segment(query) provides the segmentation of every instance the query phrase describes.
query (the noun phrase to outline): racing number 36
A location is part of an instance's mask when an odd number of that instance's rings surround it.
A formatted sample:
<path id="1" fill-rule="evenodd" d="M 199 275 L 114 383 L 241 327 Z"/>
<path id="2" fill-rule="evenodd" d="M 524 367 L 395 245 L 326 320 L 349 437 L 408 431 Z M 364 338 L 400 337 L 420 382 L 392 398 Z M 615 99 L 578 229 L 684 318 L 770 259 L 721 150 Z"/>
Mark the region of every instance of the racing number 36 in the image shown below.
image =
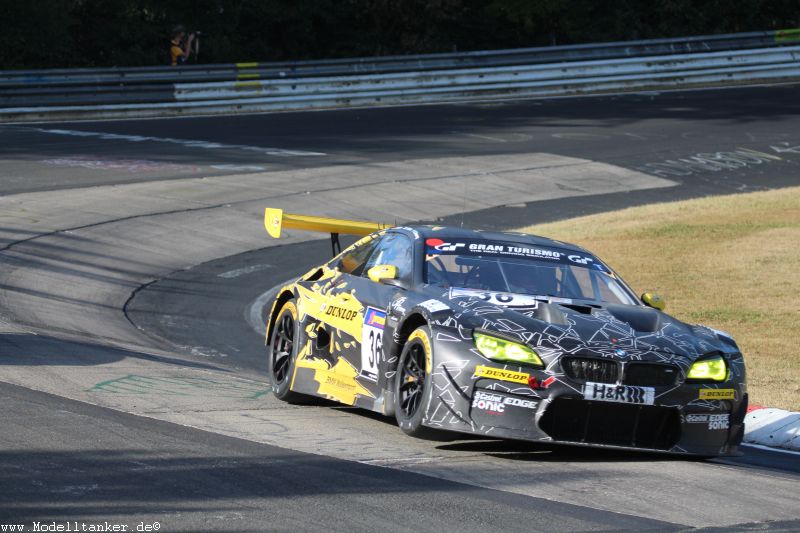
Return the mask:
<path id="1" fill-rule="evenodd" d="M 364 325 L 362 332 L 361 359 L 362 365 L 360 375 L 365 379 L 372 381 L 377 381 L 378 373 L 378 368 L 381 358 L 383 333 L 386 319 L 386 313 L 379 309 L 368 307 L 365 314 Z"/>
<path id="2" fill-rule="evenodd" d="M 375 368 L 380 360 L 380 355 L 382 348 L 382 334 L 380 331 L 372 330 L 369 333 L 369 348 L 370 352 L 369 359 L 369 364 L 370 368 Z"/>

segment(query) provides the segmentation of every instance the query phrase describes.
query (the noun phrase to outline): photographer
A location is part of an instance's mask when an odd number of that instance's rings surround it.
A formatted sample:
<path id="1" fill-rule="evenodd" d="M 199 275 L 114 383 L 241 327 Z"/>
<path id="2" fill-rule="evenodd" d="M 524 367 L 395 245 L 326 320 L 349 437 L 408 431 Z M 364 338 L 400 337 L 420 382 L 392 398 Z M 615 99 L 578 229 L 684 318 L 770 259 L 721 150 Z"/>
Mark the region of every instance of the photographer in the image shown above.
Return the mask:
<path id="1" fill-rule="evenodd" d="M 185 64 L 188 60 L 193 50 L 193 44 L 199 44 L 199 40 L 195 43 L 196 33 L 190 33 L 186 38 L 186 29 L 182 26 L 178 26 L 173 29 L 170 44 L 170 62 L 171 66 L 176 66 Z"/>

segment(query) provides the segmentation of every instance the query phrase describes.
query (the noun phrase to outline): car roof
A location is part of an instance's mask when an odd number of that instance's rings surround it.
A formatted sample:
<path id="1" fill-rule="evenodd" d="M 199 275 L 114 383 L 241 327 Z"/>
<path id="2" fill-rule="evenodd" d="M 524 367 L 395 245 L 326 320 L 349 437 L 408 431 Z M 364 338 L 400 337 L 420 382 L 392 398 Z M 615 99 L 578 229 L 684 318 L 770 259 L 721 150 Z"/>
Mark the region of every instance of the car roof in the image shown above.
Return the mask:
<path id="1" fill-rule="evenodd" d="M 588 252 L 583 248 L 574 244 L 559 241 L 536 235 L 516 232 L 483 231 L 450 226 L 418 225 L 412 225 L 396 228 L 400 230 L 404 228 L 417 231 L 423 239 L 432 238 L 451 239 L 455 240 L 462 239 L 470 239 L 505 242 L 526 245 L 553 247 L 583 252 Z"/>

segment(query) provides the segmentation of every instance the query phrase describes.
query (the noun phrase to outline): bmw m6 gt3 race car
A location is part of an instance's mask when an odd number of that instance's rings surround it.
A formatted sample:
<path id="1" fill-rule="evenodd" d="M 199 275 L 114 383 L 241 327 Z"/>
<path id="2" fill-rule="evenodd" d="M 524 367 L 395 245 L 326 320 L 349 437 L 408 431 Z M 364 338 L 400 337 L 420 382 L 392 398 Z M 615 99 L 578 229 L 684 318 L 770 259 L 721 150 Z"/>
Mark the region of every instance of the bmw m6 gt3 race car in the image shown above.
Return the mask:
<path id="1" fill-rule="evenodd" d="M 738 346 L 728 334 L 703 326 L 686 324 L 663 312 L 664 301 L 649 292 L 640 297 L 605 263 L 582 247 L 531 235 L 428 226 L 390 227 L 380 224 L 285 214 L 280 209 L 266 209 L 265 226 L 274 238 L 285 228 L 330 232 L 335 251 L 339 233 L 367 236 L 278 291 L 267 323 L 268 369 L 274 393 L 281 401 L 296 402 L 315 396 L 395 416 L 401 429 L 411 436 L 428 437 L 441 430 L 504 438 L 710 456 L 734 454 L 742 438 L 747 396 L 744 362 Z"/>

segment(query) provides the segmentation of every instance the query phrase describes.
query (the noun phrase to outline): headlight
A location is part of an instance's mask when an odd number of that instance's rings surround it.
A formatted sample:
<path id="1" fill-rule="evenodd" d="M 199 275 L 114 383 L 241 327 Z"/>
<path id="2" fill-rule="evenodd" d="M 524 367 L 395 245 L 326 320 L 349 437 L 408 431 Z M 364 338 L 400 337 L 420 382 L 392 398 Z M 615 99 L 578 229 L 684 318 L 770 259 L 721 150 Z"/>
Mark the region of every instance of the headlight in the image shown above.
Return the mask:
<path id="1" fill-rule="evenodd" d="M 494 361 L 505 363 L 513 363 L 543 367 L 543 362 L 534 350 L 520 343 L 505 340 L 478 332 L 474 332 L 473 335 L 476 347 L 487 358 Z"/>
<path id="2" fill-rule="evenodd" d="M 709 359 L 704 359 L 697 361 L 691 366 L 687 375 L 687 379 L 694 380 L 716 381 L 718 382 L 725 381 L 727 377 L 727 367 L 725 361 L 720 355 Z"/>

